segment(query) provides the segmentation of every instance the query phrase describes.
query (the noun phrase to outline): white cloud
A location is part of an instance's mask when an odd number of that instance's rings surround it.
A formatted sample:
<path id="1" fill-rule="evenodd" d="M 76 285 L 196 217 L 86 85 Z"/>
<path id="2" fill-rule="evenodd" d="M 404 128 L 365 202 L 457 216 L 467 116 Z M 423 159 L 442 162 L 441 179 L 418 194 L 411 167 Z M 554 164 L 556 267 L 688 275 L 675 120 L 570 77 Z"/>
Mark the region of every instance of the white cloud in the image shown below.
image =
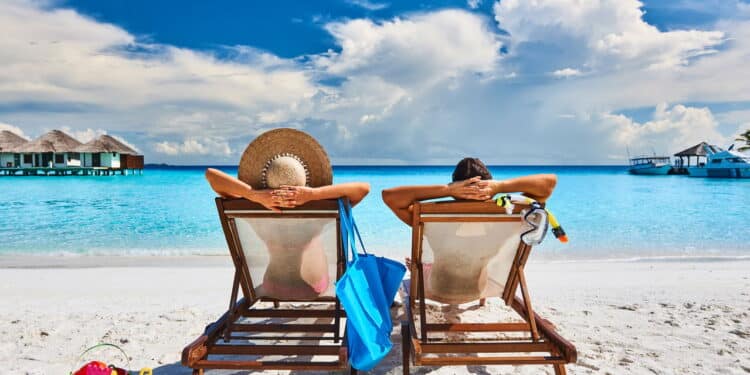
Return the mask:
<path id="1" fill-rule="evenodd" d="M 372 75 L 401 86 L 422 86 L 469 73 L 492 73 L 499 59 L 500 43 L 483 18 L 469 12 L 451 9 L 415 15 L 405 18 L 399 18 L 389 21 L 374 22 L 365 18 L 327 24 L 326 28 L 341 47 L 341 53 L 331 52 L 316 59 L 316 65 L 330 74 L 343 76 Z"/>
<path id="2" fill-rule="evenodd" d="M 350 4 L 363 8 L 367 10 L 374 11 L 381 10 L 389 7 L 389 3 L 382 3 L 374 2 L 367 0 L 345 0 Z"/>
<path id="3" fill-rule="evenodd" d="M 664 153 L 687 147 L 700 137 L 721 143 L 741 124 L 708 109 L 657 103 L 735 102 L 750 101 L 750 70 L 750 22 L 734 19 L 717 23 L 712 31 L 677 30 L 661 31 L 644 22 L 637 1 L 505 0 L 495 6 L 500 27 L 511 33 L 504 36 L 487 16 L 466 10 L 451 9 L 408 14 L 389 20 L 351 19 L 324 24 L 339 49 L 319 54 L 286 59 L 250 46 L 221 47 L 221 55 L 145 42 L 122 28 L 93 20 L 70 10 L 61 10 L 18 1 L 0 3 L 0 62 L 0 101 L 4 121 L 22 127 L 27 133 L 40 134 L 52 124 L 68 124 L 71 132 L 84 137 L 103 131 L 118 134 L 141 147 L 149 162 L 206 164 L 218 162 L 236 163 L 244 146 L 262 131 L 285 125 L 308 131 L 320 140 L 335 162 L 450 163 L 463 156 L 475 155 L 495 164 L 624 163 L 625 142 L 651 144 Z M 642 123 L 618 114 L 623 109 L 657 107 L 653 118 Z M 694 60 L 695 55 L 711 53 L 721 42 L 720 51 Z"/>
<path id="4" fill-rule="evenodd" d="M 251 110 L 290 110 L 295 102 L 306 100 L 315 93 L 315 87 L 305 70 L 269 54 L 249 48 L 237 48 L 235 60 L 219 60 L 211 54 L 171 46 L 145 43 L 119 27 L 95 21 L 70 10 L 40 8 L 25 2 L 5 2 L 0 5 L 0 51 L 3 68 L 0 72 L 0 100 L 10 104 L 21 98 L 45 102 L 80 104 L 117 110 L 130 110 L 142 106 L 157 106 L 165 103 L 174 108 L 184 102 Z"/>
<path id="5" fill-rule="evenodd" d="M 655 109 L 652 120 L 644 123 L 638 123 L 624 116 L 607 113 L 597 116 L 593 121 L 599 121 L 605 126 L 613 126 L 613 136 L 614 144 L 637 146 L 649 145 L 655 148 L 658 153 L 673 153 L 703 141 L 723 147 L 727 146 L 728 138 L 718 131 L 718 123 L 710 110 L 706 108 L 687 107 L 683 105 L 675 105 L 671 107 L 662 102 Z"/>
<path id="6" fill-rule="evenodd" d="M 224 156 L 232 154 L 232 150 L 227 142 L 222 140 L 203 138 L 189 138 L 180 143 L 165 141 L 160 142 L 155 145 L 155 149 L 157 152 L 172 156 L 188 154 L 207 155 L 213 155 Z"/>
<path id="7" fill-rule="evenodd" d="M 553 76 L 559 78 L 567 78 L 581 75 L 583 73 L 582 72 L 576 69 L 570 68 L 563 68 L 565 69 L 560 69 L 553 72 L 552 73 Z"/>
<path id="8" fill-rule="evenodd" d="M 467 0 L 467 6 L 472 9 L 476 9 L 482 4 L 482 0 Z"/>
<path id="9" fill-rule="evenodd" d="M 569 46 L 585 48 L 586 52 L 582 62 L 601 69 L 608 69 L 631 65 L 643 66 L 651 68 L 669 68 L 686 65 L 691 58 L 716 52 L 715 47 L 723 43 L 725 35 L 719 31 L 681 30 L 661 31 L 643 20 L 642 3 L 636 0 L 607 0 L 589 1 L 567 0 L 539 0 L 535 1 L 515 0 L 505 0 L 496 3 L 494 7 L 495 17 L 500 27 L 510 33 L 510 39 L 514 45 L 526 42 L 538 42 L 556 45 L 564 49 Z"/>
<path id="10" fill-rule="evenodd" d="M 16 134 L 17 135 L 28 140 L 30 138 L 29 137 L 25 135 L 22 129 L 16 126 L 0 122 L 0 131 L 6 130 Z"/>

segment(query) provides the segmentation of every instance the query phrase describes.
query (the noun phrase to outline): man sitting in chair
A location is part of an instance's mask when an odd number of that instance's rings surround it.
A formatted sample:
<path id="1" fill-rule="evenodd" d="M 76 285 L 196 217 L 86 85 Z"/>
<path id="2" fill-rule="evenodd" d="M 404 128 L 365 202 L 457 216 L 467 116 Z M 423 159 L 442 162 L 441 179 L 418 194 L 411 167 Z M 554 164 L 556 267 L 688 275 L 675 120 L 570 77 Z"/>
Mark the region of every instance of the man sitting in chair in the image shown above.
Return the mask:
<path id="1" fill-rule="evenodd" d="M 491 174 L 483 162 L 475 158 L 464 158 L 456 166 L 452 176 L 453 183 L 442 185 L 410 186 L 395 187 L 383 190 L 382 197 L 385 203 L 399 219 L 408 225 L 412 225 L 411 207 L 413 203 L 426 200 L 451 197 L 458 200 L 486 201 L 501 193 L 519 192 L 540 202 L 544 202 L 552 193 L 556 184 L 556 176 L 552 174 L 541 174 L 521 177 L 505 180 L 493 180 Z M 434 264 L 424 264 L 426 297 L 445 303 L 461 303 L 470 301 L 478 297 L 487 286 L 486 263 L 485 258 L 497 250 L 496 241 L 492 239 L 493 233 L 471 233 L 475 237 L 481 234 L 482 240 L 476 241 L 470 250 L 463 254 L 454 252 L 457 242 L 456 233 L 435 233 L 427 240 L 434 253 Z M 451 275 L 446 278 L 431 277 L 433 268 L 441 275 Z M 407 267 L 410 268 L 410 259 L 406 258 Z"/>
<path id="2" fill-rule="evenodd" d="M 315 139 L 303 132 L 292 129 L 276 129 L 260 135 L 249 145 L 243 154 L 239 167 L 238 179 L 214 168 L 207 169 L 206 178 L 215 192 L 224 198 L 243 198 L 260 204 L 270 210 L 280 212 L 284 208 L 293 208 L 311 201 L 342 198 L 348 198 L 352 205 L 359 203 L 369 192 L 369 183 L 355 182 L 332 185 L 332 169 L 325 151 Z M 275 222 L 251 222 L 252 229 L 265 244 L 270 258 L 262 283 L 256 290 L 257 294 L 275 298 L 313 299 L 325 293 L 330 284 L 328 264 L 320 238 L 324 224 L 303 225 Z M 285 225 L 297 225 L 293 228 L 280 228 Z"/>

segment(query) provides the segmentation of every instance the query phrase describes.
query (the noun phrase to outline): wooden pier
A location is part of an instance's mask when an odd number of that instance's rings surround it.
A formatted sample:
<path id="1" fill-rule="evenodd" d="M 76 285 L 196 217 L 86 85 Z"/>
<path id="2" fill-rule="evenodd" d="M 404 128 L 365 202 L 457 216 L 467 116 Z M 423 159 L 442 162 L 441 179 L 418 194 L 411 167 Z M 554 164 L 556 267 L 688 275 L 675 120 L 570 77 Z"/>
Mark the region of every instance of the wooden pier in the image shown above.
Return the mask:
<path id="1" fill-rule="evenodd" d="M 107 176 L 114 175 L 143 174 L 143 168 L 135 169 L 119 168 L 97 167 L 66 167 L 62 168 L 46 167 L 33 167 L 29 168 L 0 168 L 0 176 Z"/>

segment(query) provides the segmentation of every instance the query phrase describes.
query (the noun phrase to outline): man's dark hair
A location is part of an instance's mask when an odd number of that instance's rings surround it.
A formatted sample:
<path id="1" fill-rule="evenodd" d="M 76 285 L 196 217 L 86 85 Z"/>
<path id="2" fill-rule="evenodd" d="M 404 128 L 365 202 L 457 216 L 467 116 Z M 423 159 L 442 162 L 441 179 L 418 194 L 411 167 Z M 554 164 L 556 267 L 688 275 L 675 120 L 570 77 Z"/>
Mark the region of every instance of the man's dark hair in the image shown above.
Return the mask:
<path id="1" fill-rule="evenodd" d="M 485 164 L 479 158 L 464 158 L 457 164 L 452 175 L 452 179 L 454 182 L 468 179 L 473 177 L 480 176 L 482 180 L 488 180 L 492 179 L 492 176 Z"/>

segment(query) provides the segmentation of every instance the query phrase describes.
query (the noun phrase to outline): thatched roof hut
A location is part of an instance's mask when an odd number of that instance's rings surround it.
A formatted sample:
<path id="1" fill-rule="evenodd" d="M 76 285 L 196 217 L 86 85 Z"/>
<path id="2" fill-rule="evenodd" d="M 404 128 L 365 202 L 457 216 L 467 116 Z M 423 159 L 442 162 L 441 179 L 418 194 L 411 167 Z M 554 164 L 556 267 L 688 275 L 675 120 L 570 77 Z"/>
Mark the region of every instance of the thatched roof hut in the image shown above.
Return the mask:
<path id="1" fill-rule="evenodd" d="M 0 133 L 0 152 L 8 152 L 12 149 L 28 142 L 26 139 L 10 131 L 6 130 L 2 130 Z"/>
<path id="2" fill-rule="evenodd" d="M 710 145 L 706 142 L 702 142 L 698 144 L 673 155 L 679 157 L 702 156 L 707 156 L 706 148 L 708 148 L 717 152 L 715 146 Z"/>
<path id="3" fill-rule="evenodd" d="M 114 152 L 122 154 L 136 155 L 138 153 L 128 146 L 114 138 L 106 134 L 98 137 L 76 148 L 74 152 L 89 153 Z"/>
<path id="4" fill-rule="evenodd" d="M 42 153 L 53 152 L 57 153 L 68 152 L 75 152 L 76 148 L 83 144 L 69 135 L 59 130 L 53 130 L 32 141 L 16 146 L 12 150 L 13 152 L 30 153 Z"/>

